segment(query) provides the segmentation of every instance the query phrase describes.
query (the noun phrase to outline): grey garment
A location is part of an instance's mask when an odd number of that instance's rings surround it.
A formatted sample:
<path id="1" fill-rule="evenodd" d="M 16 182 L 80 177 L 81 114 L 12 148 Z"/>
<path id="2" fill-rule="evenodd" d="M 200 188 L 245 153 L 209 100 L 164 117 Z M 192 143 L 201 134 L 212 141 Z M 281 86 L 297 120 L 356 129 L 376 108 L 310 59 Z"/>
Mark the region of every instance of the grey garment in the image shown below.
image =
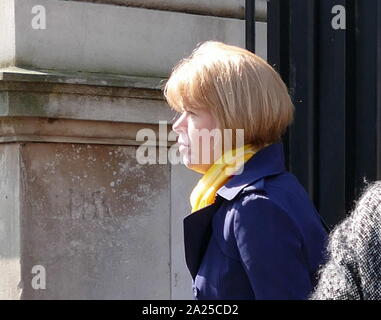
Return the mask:
<path id="1" fill-rule="evenodd" d="M 381 300 L 381 180 L 370 185 L 356 204 L 354 211 L 331 232 L 329 239 L 327 250 L 326 265 L 320 267 L 318 273 L 319 281 L 314 291 L 310 296 L 310 300 Z"/>

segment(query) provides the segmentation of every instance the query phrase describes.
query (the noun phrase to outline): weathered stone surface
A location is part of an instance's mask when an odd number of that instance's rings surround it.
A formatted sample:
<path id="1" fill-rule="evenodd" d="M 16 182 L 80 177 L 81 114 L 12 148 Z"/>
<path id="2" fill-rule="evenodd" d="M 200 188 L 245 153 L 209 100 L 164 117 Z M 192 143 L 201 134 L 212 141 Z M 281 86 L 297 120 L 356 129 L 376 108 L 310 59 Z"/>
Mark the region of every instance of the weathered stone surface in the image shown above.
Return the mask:
<path id="1" fill-rule="evenodd" d="M 21 278 L 21 237 L 20 222 L 19 181 L 20 177 L 19 156 L 19 144 L 0 144 L 0 300 L 9 299 L 19 299 L 21 292 L 19 285 Z"/>
<path id="2" fill-rule="evenodd" d="M 177 142 L 167 140 L 167 135 L 171 129 L 171 125 L 163 126 L 160 132 L 159 125 L 101 121 L 91 121 L 34 117 L 0 117 L 0 142 L 45 142 L 68 143 L 82 143 L 120 145 L 139 145 L 143 144 L 153 146 L 170 146 Z M 149 130 L 152 134 L 152 139 L 140 141 L 136 139 L 140 130 Z"/>
<path id="3" fill-rule="evenodd" d="M 193 188 L 197 183 L 201 176 L 200 174 L 194 172 L 179 164 L 171 166 L 171 233 L 171 247 L 172 257 L 171 261 L 172 265 L 171 271 L 172 279 L 172 299 L 194 299 L 192 289 L 192 282 L 191 277 L 186 265 L 184 252 L 183 229 L 183 220 L 185 216 L 191 213 L 191 208 L 189 200 L 190 195 Z"/>
<path id="4" fill-rule="evenodd" d="M 215 16 L 229 17 L 241 19 L 244 19 L 245 4 L 245 0 L 183 0 L 108 0 L 76 0 L 74 1 L 97 3 L 109 4 L 127 6 L 139 7 L 151 9 L 162 10 L 176 11 Z M 266 20 L 267 10 L 267 5 L 266 0 L 256 0 L 256 19 Z"/>
<path id="5" fill-rule="evenodd" d="M 113 74 L 101 73 L 65 71 L 37 69 L 25 69 L 13 66 L 4 68 L 0 68 L 0 80 L 14 83 L 26 86 L 26 83 L 33 83 L 34 87 L 38 87 L 39 92 L 61 92 L 65 85 L 67 85 L 67 92 L 78 93 L 82 93 L 85 91 L 89 91 L 88 87 L 96 88 L 98 92 L 102 90 L 102 95 L 114 95 L 119 96 L 120 89 L 130 88 L 135 91 L 139 92 L 139 96 L 145 97 L 144 92 L 149 91 L 149 96 L 153 96 L 156 91 L 160 91 L 164 86 L 167 78 L 154 77 L 131 76 L 120 74 Z"/>
<path id="6" fill-rule="evenodd" d="M 22 145 L 21 153 L 22 176 L 21 180 L 22 194 L 21 221 L 22 239 L 22 266 L 23 284 L 22 299 L 170 299 L 169 204 L 170 180 L 168 165 L 138 165 L 135 158 L 135 147 L 99 146 L 90 145 L 34 143 Z M 34 290 L 31 286 L 32 275 L 31 270 L 34 265 L 43 265 L 46 270 L 46 290 Z"/>
<path id="7" fill-rule="evenodd" d="M 57 118 L 69 118 L 81 120 L 92 120 L 119 121 L 137 123 L 158 123 L 159 120 L 169 120 L 173 115 L 164 101 L 146 99 L 124 98 L 90 95 L 84 95 L 79 97 L 74 94 L 65 94 L 26 92 L 9 92 L 7 97 L 8 105 L 4 105 L 2 102 L 4 98 L 0 98 L 0 114 L 10 116 L 27 116 Z M 110 113 L 108 107 L 106 110 L 105 106 L 112 107 L 114 112 Z"/>
<path id="8" fill-rule="evenodd" d="M 155 95 L 158 90 L 155 86 L 145 88 L 129 78 L 124 86 L 115 87 L 111 84 L 103 86 L 97 84 L 98 78 L 91 78 L 83 84 L 74 78 L 43 74 L 45 81 L 36 81 L 39 76 L 32 72 L 30 77 L 5 71 L 0 86 L 0 104 L 3 113 L 0 122 L 1 147 L 4 151 L 0 171 L 1 190 L 12 195 L 7 199 L 0 199 L 0 237 L 6 239 L 0 248 L 0 283 L 3 287 L 0 296 L 4 299 L 177 299 L 182 293 L 172 290 L 172 261 L 180 258 L 172 256 L 171 243 L 179 243 L 183 238 L 171 238 L 172 218 L 170 197 L 171 189 L 170 164 L 152 165 L 139 165 L 135 156 L 136 145 L 143 143 L 135 140 L 137 132 L 143 128 L 152 130 L 158 138 L 153 142 L 163 143 L 157 123 L 170 112 L 161 97 Z M 31 283 L 34 276 L 31 271 L 36 264 L 46 268 L 46 290 L 33 289 Z M 176 283 L 182 280 L 187 272 L 185 268 L 176 272 Z M 59 106 L 54 107 L 54 98 L 67 100 Z M 98 99 L 107 99 L 98 104 L 85 101 Z M 134 108 L 131 99 L 140 104 Z M 124 108 L 118 108 L 117 104 L 123 104 Z M 17 144 L 6 144 L 13 141 Z"/>
<path id="9" fill-rule="evenodd" d="M 182 58 L 190 54 L 198 42 L 209 40 L 217 40 L 243 47 L 245 43 L 245 25 L 244 20 L 157 10 L 100 4 L 92 4 L 74 1 L 44 0 L 7 0 L 6 5 L 10 6 L 15 5 L 15 24 L 6 25 L 6 32 L 15 35 L 15 42 L 0 43 L 0 47 L 4 45 L 12 47 L 3 49 L 3 52 L 15 52 L 15 59 L 9 58 L 9 54 L 0 55 L 0 66 L 16 65 L 20 67 L 75 71 L 81 71 L 132 75 L 150 77 L 167 77 L 175 64 Z M 37 5 L 43 6 L 46 10 L 46 29 L 33 29 L 32 20 L 35 16 L 32 12 L 32 8 Z M 266 42 L 263 41 L 266 23 L 258 22 L 258 54 L 266 59 Z"/>
<path id="10" fill-rule="evenodd" d="M 15 47 L 15 5 L 14 0 L 1 0 L 0 3 L 0 65 L 14 65 L 16 56 Z"/>
<path id="11" fill-rule="evenodd" d="M 46 73 L 16 70 L 12 69 L 0 69 L 0 94 L 0 116 L 38 117 L 62 119 L 92 120 L 137 123 L 157 124 L 160 120 L 171 122 L 175 114 L 167 105 L 159 88 L 164 84 L 163 79 L 115 76 L 105 75 L 103 81 L 101 75 L 96 76 L 76 75 L 69 73 Z"/>

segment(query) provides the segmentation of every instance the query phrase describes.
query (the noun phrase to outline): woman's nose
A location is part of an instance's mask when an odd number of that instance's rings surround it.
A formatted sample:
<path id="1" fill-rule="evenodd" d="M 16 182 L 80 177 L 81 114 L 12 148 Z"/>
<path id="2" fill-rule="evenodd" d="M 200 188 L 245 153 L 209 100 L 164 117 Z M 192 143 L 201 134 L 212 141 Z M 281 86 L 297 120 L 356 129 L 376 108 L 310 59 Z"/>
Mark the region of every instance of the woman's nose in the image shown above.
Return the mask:
<path id="1" fill-rule="evenodd" d="M 185 129 L 186 129 L 186 126 L 185 111 L 175 122 L 172 127 L 173 131 L 176 131 L 174 132 L 179 133 Z"/>

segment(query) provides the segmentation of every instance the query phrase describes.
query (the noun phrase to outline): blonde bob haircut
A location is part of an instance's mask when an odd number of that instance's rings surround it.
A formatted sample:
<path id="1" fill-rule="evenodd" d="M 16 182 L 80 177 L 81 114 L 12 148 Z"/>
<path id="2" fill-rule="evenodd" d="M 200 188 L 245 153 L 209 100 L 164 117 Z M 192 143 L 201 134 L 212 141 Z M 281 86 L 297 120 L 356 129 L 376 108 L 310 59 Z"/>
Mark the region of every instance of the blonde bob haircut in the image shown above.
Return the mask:
<path id="1" fill-rule="evenodd" d="M 182 59 L 173 69 L 169 79 L 165 84 L 163 94 L 170 107 L 179 113 L 187 110 L 187 106 L 195 108 L 207 108 L 217 121 L 219 129 L 244 129 L 244 142 L 260 146 L 273 143 L 280 140 L 287 127 L 293 120 L 294 107 L 289 96 L 287 88 L 277 72 L 263 59 L 247 50 L 231 45 L 216 41 L 208 41 L 198 44 L 189 57 Z"/>

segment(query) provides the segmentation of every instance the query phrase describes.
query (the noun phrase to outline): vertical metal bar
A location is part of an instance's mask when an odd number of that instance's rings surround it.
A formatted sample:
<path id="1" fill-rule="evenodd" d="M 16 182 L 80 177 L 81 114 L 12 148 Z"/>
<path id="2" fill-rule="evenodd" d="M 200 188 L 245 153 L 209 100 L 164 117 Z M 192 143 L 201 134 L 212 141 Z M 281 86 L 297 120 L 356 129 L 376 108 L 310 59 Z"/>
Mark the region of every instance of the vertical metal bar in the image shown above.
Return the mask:
<path id="1" fill-rule="evenodd" d="M 357 92 L 356 92 L 358 83 L 357 74 L 357 38 L 356 34 L 358 13 L 357 6 L 357 0 L 346 0 L 346 70 L 345 74 L 346 78 L 346 98 L 345 121 L 345 183 L 345 212 L 347 213 L 351 210 L 352 202 L 355 197 L 355 158 L 357 141 L 356 136 L 356 118 Z"/>
<path id="2" fill-rule="evenodd" d="M 377 14 L 376 34 L 377 48 L 377 62 L 376 67 L 377 77 L 376 81 L 377 93 L 377 117 L 376 115 L 377 123 L 377 144 L 376 148 L 377 156 L 377 179 L 381 181 L 381 5 L 378 1 L 376 10 Z"/>
<path id="3" fill-rule="evenodd" d="M 268 62 L 281 76 L 284 82 L 288 85 L 289 81 L 289 26 L 290 22 L 289 15 L 289 0 L 269 0 L 267 7 L 267 44 L 268 50 L 267 58 Z"/>
<path id="4" fill-rule="evenodd" d="M 245 3 L 245 33 L 246 49 L 254 53 L 255 53 L 255 0 L 246 0 Z"/>
<path id="5" fill-rule="evenodd" d="M 301 183 L 306 189 L 314 201 L 315 199 L 315 192 L 316 174 L 315 169 L 316 145 L 315 122 L 316 118 L 315 97 L 316 74 L 315 65 L 315 45 L 316 41 L 315 28 L 315 1 L 311 0 L 307 1 L 303 0 L 290 0 L 290 92 L 295 108 L 295 119 L 293 124 L 290 129 L 290 169 L 298 178 Z"/>
<path id="6" fill-rule="evenodd" d="M 267 3 L 267 57 L 268 63 L 278 72 L 285 83 L 289 87 L 289 16 L 289 0 L 269 0 Z M 284 136 L 283 140 L 284 146 L 286 167 L 290 170 L 290 164 L 289 157 L 290 159 L 289 142 L 289 129 Z"/>
<path id="7" fill-rule="evenodd" d="M 380 66 L 379 62 L 380 48 L 380 30 L 376 27 L 380 25 L 380 1 L 374 0 L 361 1 L 357 0 L 356 3 L 358 11 L 356 30 L 356 77 L 357 81 L 356 92 L 357 103 L 356 104 L 355 131 L 356 133 L 355 138 L 356 152 L 354 153 L 355 165 L 355 184 L 354 197 L 357 198 L 360 194 L 364 185 L 364 180 L 373 181 L 377 179 L 378 173 L 379 149 L 378 133 L 381 123 L 377 123 L 380 107 Z"/>
<path id="8" fill-rule="evenodd" d="M 281 41 L 284 36 L 281 32 L 281 8 L 280 0 L 271 0 L 267 2 L 267 58 L 268 62 L 276 71 L 281 72 Z M 288 79 L 283 79 L 284 81 L 287 80 L 288 82 Z"/>
<path id="9" fill-rule="evenodd" d="M 332 14 L 332 8 L 336 5 L 346 6 L 346 1 L 342 0 L 321 0 L 317 3 L 320 5 L 319 12 L 320 19 L 319 28 L 319 71 L 320 75 L 319 88 L 319 169 L 319 210 L 321 215 L 326 219 L 327 223 L 331 226 L 344 217 L 346 213 L 345 202 L 345 182 L 346 151 L 345 153 L 346 141 L 345 137 L 346 131 L 346 120 L 345 116 L 346 106 L 346 35 L 345 30 L 333 28 L 332 21 L 334 14 Z"/>

